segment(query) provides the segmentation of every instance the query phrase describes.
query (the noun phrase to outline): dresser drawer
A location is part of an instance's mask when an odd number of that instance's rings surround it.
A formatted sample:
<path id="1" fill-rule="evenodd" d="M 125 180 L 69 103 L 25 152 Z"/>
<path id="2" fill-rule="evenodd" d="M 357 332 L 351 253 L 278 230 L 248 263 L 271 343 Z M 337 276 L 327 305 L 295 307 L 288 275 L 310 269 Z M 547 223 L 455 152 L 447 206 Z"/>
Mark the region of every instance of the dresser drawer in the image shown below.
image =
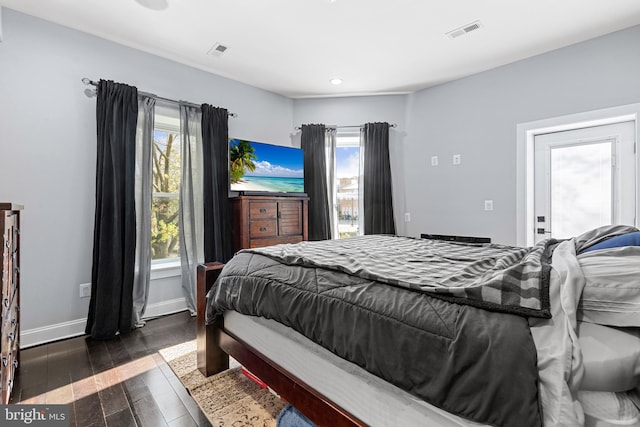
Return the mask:
<path id="1" fill-rule="evenodd" d="M 9 400 L 12 389 L 14 385 L 15 372 L 18 366 L 17 353 L 15 350 L 7 353 L 2 352 L 0 363 L 0 369 L 2 373 L 2 395 L 3 399 L 2 404 L 7 404 Z"/>
<path id="2" fill-rule="evenodd" d="M 3 234 L 2 245 L 0 249 L 0 253 L 2 257 L 2 295 L 12 294 L 12 286 L 13 282 L 17 277 L 17 248 L 16 244 L 17 238 L 16 215 L 9 212 L 5 212 L 4 219 L 4 226 L 2 230 L 0 230 Z"/>
<path id="3" fill-rule="evenodd" d="M 256 248 L 263 247 L 280 244 L 291 244 L 298 243 L 303 241 L 301 236 L 286 236 L 282 237 L 272 237 L 253 239 L 250 242 L 249 248 Z"/>
<path id="4" fill-rule="evenodd" d="M 3 353 L 8 349 L 11 349 L 15 347 L 18 339 L 18 312 L 19 308 L 17 304 L 17 300 L 15 297 L 6 313 L 3 309 L 2 330 L 0 345 Z"/>
<path id="5" fill-rule="evenodd" d="M 13 263 L 14 257 L 12 251 L 8 248 L 2 248 L 5 249 L 1 252 L 2 258 L 2 295 L 8 295 L 12 286 L 12 282 L 14 277 L 14 267 Z"/>
<path id="6" fill-rule="evenodd" d="M 273 219 L 277 217 L 277 203 L 273 202 L 251 202 L 249 205 L 249 216 L 251 221 L 262 219 Z"/>
<path id="7" fill-rule="evenodd" d="M 8 321 L 10 317 L 18 318 L 18 311 L 19 309 L 17 305 L 17 292 L 13 286 L 11 292 L 2 295 L 2 301 L 0 302 L 2 305 L 2 317 L 0 320 L 4 326 L 4 322 Z"/>
<path id="8" fill-rule="evenodd" d="M 274 218 L 273 220 L 266 220 L 250 221 L 250 239 L 268 237 L 273 237 L 277 236 L 277 222 Z"/>

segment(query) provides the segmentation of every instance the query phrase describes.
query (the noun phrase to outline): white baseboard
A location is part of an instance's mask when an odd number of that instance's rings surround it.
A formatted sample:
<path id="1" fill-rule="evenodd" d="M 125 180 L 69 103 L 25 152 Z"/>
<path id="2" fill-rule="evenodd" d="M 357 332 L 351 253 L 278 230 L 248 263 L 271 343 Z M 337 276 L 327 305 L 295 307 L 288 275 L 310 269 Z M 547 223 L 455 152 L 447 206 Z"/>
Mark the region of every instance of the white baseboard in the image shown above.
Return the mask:
<path id="1" fill-rule="evenodd" d="M 85 334 L 86 318 L 65 322 L 21 331 L 20 336 L 20 348 L 22 349 L 59 340 L 80 336 Z M 179 312 L 187 310 L 186 300 L 183 298 L 179 298 L 148 305 L 143 319 L 148 319 Z"/>
<path id="2" fill-rule="evenodd" d="M 75 320 L 51 325 L 43 327 L 20 331 L 20 348 L 22 349 L 58 340 L 84 335 L 87 319 L 85 318 Z"/>
<path id="3" fill-rule="evenodd" d="M 160 303 L 149 304 L 146 309 L 143 318 L 148 319 L 161 316 L 175 313 L 187 310 L 187 306 L 185 298 L 181 297 L 176 299 L 159 302 Z"/>

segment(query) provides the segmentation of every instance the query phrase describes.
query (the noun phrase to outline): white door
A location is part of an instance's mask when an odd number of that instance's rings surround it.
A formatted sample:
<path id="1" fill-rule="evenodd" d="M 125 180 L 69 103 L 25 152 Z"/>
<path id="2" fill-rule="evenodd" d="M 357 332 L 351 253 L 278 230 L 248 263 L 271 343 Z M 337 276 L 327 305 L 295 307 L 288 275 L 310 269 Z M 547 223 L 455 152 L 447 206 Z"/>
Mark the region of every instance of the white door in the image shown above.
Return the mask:
<path id="1" fill-rule="evenodd" d="M 535 154 L 534 179 L 534 189 L 535 195 L 534 206 L 535 242 L 550 237 L 561 239 L 573 237 L 591 229 L 608 224 L 623 224 L 634 225 L 636 208 L 634 134 L 635 130 L 635 121 L 536 135 L 534 143 Z"/>

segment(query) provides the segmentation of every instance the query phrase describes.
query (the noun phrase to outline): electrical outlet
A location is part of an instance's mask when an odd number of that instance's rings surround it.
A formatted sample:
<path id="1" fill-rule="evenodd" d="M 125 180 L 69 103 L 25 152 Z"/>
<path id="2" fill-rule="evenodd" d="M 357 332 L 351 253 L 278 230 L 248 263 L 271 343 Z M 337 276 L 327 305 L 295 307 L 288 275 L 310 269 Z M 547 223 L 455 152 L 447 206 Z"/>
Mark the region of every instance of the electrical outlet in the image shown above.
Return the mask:
<path id="1" fill-rule="evenodd" d="M 408 212 L 407 211 L 404 215 L 404 218 L 405 222 L 410 222 L 411 220 L 411 214 Z"/>
<path id="2" fill-rule="evenodd" d="M 485 200 L 484 203 L 484 210 L 487 211 L 493 211 L 493 200 Z"/>
<path id="3" fill-rule="evenodd" d="M 452 161 L 453 165 L 460 165 L 461 163 L 461 155 L 459 154 L 455 154 L 454 156 L 453 154 Z"/>
<path id="4" fill-rule="evenodd" d="M 88 283 L 84 284 L 80 284 L 79 289 L 79 294 L 80 298 L 86 298 L 91 296 L 91 283 Z"/>
<path id="5" fill-rule="evenodd" d="M 434 166 L 438 166 L 438 156 L 432 156 L 431 159 L 431 165 Z"/>

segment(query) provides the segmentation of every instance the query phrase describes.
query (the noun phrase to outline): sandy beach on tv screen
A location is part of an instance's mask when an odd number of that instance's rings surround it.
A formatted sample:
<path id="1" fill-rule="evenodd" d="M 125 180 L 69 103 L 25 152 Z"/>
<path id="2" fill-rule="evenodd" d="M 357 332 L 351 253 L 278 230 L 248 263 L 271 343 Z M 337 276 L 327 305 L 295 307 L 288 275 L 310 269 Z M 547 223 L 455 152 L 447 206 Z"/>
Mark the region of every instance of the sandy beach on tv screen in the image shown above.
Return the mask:
<path id="1" fill-rule="evenodd" d="M 237 183 L 231 183 L 232 191 L 244 191 L 248 192 L 253 191 L 274 191 L 271 189 L 254 182 L 250 182 L 241 179 Z"/>

